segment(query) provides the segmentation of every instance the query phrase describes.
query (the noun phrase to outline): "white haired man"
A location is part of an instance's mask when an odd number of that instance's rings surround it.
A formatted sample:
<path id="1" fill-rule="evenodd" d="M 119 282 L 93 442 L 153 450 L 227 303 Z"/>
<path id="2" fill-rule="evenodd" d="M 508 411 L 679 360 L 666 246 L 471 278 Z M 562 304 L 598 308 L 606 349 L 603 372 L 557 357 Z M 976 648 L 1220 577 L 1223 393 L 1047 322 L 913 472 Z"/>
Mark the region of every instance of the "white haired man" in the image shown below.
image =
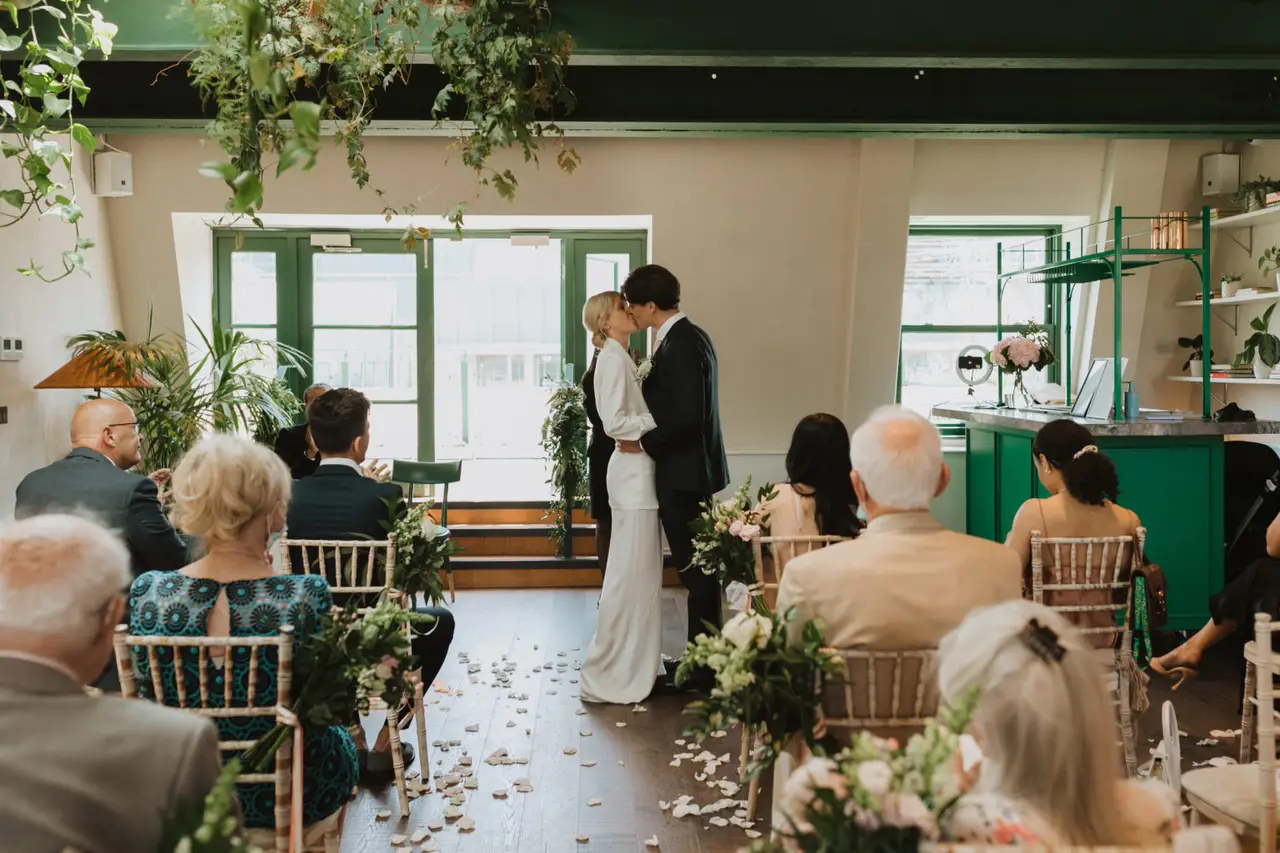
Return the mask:
<path id="1" fill-rule="evenodd" d="M 961 623 L 971 609 L 1021 597 L 1021 568 L 1018 556 L 1004 545 L 947 530 L 929 512 L 930 502 L 945 491 L 950 477 L 936 429 L 921 416 L 897 406 L 878 409 L 851 437 L 852 483 L 870 523 L 857 539 L 801 555 L 788 563 L 780 584 L 778 599 L 779 613 L 795 606 L 797 614 L 790 628 L 792 641 L 798 643 L 804 622 L 815 619 L 824 623 L 826 644 L 837 648 L 902 649 L 930 648 Z"/>
<path id="2" fill-rule="evenodd" d="M 112 654 L 113 631 L 125 607 L 123 591 L 131 578 L 129 553 L 118 539 L 91 521 L 67 515 L 42 515 L 0 526 L 0 730 L 8 734 L 0 740 L 0 833 L 5 851 L 102 850 L 151 851 L 160 847 L 163 818 L 186 804 L 201 804 L 221 772 L 214 724 L 192 713 L 164 708 L 146 701 L 86 695 L 84 685 L 98 676 Z"/>

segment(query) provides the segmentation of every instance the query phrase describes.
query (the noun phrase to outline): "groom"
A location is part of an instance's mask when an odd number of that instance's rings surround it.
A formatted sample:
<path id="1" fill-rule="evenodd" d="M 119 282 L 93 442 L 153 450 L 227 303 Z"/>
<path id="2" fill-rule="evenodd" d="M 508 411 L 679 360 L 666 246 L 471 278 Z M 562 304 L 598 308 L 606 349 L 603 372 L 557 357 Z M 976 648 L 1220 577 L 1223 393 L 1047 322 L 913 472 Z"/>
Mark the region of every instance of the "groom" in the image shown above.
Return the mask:
<path id="1" fill-rule="evenodd" d="M 716 579 L 697 569 L 687 569 L 693 555 L 693 535 L 689 525 L 702 512 L 702 504 L 727 485 L 729 478 L 718 413 L 718 363 L 710 337 L 679 312 L 680 282 L 670 271 L 658 265 L 644 265 L 630 273 L 621 290 L 640 329 L 657 329 L 650 372 L 643 381 L 642 394 L 658 426 L 635 442 L 619 441 L 619 452 L 645 452 L 655 460 L 659 516 L 683 583 L 688 590 L 688 640 L 706 631 L 705 625 L 721 626 L 721 592 Z"/>

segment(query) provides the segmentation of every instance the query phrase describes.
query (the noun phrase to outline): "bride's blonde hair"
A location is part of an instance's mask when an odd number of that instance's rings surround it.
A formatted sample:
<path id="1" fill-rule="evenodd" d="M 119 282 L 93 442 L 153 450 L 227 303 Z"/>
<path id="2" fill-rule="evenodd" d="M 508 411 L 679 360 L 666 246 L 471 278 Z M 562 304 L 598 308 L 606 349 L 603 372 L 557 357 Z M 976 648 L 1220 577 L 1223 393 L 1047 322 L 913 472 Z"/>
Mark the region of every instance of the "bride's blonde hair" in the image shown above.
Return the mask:
<path id="1" fill-rule="evenodd" d="M 593 295 L 587 300 L 583 309 L 582 321 L 585 329 L 591 336 L 592 345 L 597 349 L 603 348 L 607 337 L 602 329 L 622 296 L 612 290 Z"/>

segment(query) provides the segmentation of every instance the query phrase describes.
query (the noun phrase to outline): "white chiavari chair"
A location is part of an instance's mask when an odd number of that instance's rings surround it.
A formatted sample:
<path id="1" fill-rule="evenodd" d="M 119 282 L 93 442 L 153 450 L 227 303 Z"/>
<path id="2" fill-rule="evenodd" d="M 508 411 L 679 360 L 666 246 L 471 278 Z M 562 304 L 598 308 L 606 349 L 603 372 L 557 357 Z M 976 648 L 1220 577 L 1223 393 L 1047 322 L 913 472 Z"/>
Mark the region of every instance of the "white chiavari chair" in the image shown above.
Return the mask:
<path id="1" fill-rule="evenodd" d="M 1267 613 L 1257 613 L 1255 617 L 1255 639 L 1253 643 L 1254 695 L 1245 695 L 1245 705 L 1253 704 L 1256 721 L 1258 762 L 1192 769 L 1182 776 L 1182 787 L 1194 815 L 1202 815 L 1242 836 L 1257 837 L 1259 853 L 1275 853 L 1277 820 L 1276 737 L 1276 721 L 1278 714 L 1274 706 L 1274 678 L 1280 662 L 1272 650 L 1272 635 L 1280 629 L 1280 623 L 1274 622 Z"/>
<path id="2" fill-rule="evenodd" d="M 849 540 L 845 537 L 830 535 L 799 535 L 795 536 L 761 536 L 752 541 L 756 582 L 751 596 L 762 596 L 771 608 L 774 604 L 786 564 L 795 558 L 811 551 Z M 751 606 L 751 597 L 748 597 L 747 608 Z"/>
<path id="3" fill-rule="evenodd" d="M 1061 613 L 1089 638 L 1098 637 L 1111 640 L 1107 647 L 1097 651 L 1108 670 L 1108 687 L 1116 696 L 1117 715 L 1127 775 L 1135 776 L 1137 768 L 1134 710 L 1144 697 L 1134 695 L 1134 682 L 1140 675 L 1133 660 L 1131 612 L 1133 567 L 1143 552 L 1146 532 L 1141 526 L 1134 536 L 1078 538 L 1048 538 L 1038 530 L 1031 531 L 1030 542 L 1032 583 L 1030 593 L 1031 599 Z M 1052 566 L 1045 566 L 1045 552 L 1052 554 Z M 1120 646 L 1114 649 L 1114 641 L 1118 637 Z"/>
<path id="4" fill-rule="evenodd" d="M 237 784 L 273 784 L 275 796 L 275 827 L 272 839 L 276 853 L 309 849 L 337 853 L 346 806 L 312 827 L 303 827 L 302 728 L 288 707 L 291 701 L 293 626 L 282 626 L 278 635 L 259 637 L 193 637 L 129 635 L 127 625 L 117 626 L 113 644 L 123 697 L 142 698 L 214 719 L 269 719 L 291 726 L 293 734 L 274 755 L 274 769 L 271 773 L 243 772 L 237 776 Z M 133 664 L 133 654 L 146 661 L 148 696 L 141 696 Z M 261 668 L 274 651 L 277 669 L 274 697 L 265 687 L 269 685 Z M 237 754 L 253 746 L 255 742 L 220 739 L 221 751 Z M 240 680 L 248 685 L 242 705 L 233 697 L 232 685 Z M 198 676 L 195 684 L 189 684 L 184 664 L 194 657 Z M 164 677 L 163 664 L 172 664 L 172 679 Z"/>
<path id="5" fill-rule="evenodd" d="M 391 585 L 396 553 L 394 535 L 389 535 L 387 540 L 330 540 L 282 538 L 279 542 L 283 572 L 323 576 L 335 597 L 335 607 L 350 595 L 360 600 L 368 600 L 385 593 L 394 597 L 399 594 Z M 370 710 L 384 710 L 401 816 L 409 814 L 409 802 L 403 749 L 400 736 L 399 709 L 389 707 L 379 699 L 370 702 Z M 412 708 L 415 717 L 419 762 L 424 778 L 429 765 L 428 758 L 424 688 L 420 681 L 414 685 Z M 363 614 L 372 608 L 364 606 L 358 609 Z M 411 636 L 411 627 L 406 622 L 406 633 Z M 403 601 L 405 607 L 412 607 L 414 603 Z"/>

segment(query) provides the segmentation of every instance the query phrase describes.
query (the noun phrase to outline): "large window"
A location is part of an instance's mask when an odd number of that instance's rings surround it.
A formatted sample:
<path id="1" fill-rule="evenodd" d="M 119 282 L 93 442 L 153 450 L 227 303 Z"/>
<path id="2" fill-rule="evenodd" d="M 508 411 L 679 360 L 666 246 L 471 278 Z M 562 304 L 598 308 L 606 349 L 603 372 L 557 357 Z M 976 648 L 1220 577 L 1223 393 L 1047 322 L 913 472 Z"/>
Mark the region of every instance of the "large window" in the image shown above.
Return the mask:
<path id="1" fill-rule="evenodd" d="M 544 457 L 538 443 L 549 391 L 562 377 L 582 378 L 590 353 L 581 322 L 582 305 L 589 294 L 618 289 L 628 273 L 645 261 L 645 236 L 636 232 L 556 232 L 540 245 L 513 242 L 509 233 L 477 232 L 430 239 L 406 251 L 394 233 L 353 233 L 350 246 L 334 250 L 311 246 L 310 231 L 271 232 L 219 232 L 215 238 L 216 310 L 221 321 L 256 338 L 280 341 L 299 348 L 313 360 L 310 375 L 289 377 L 297 392 L 313 381 L 361 389 L 373 402 L 371 455 L 385 459 L 464 459 L 464 481 L 453 493 L 463 500 L 543 500 L 549 495 Z M 262 363 L 260 370 L 272 375 L 276 365 Z"/>
<path id="2" fill-rule="evenodd" d="M 994 376 L 968 396 L 968 387 L 956 373 L 957 356 L 963 348 L 974 344 L 990 349 L 997 341 L 997 247 L 1020 247 L 1018 268 L 1040 265 L 1058 233 L 1056 228 L 912 228 L 908 241 L 900 345 L 898 399 L 902 404 L 927 416 L 935 405 L 951 402 L 996 401 L 996 381 Z M 1002 319 L 1006 338 L 1030 319 L 1044 326 L 1055 340 L 1057 298 L 1053 286 L 1019 277 L 1009 280 L 1004 289 Z M 1055 370 L 1028 378 L 1029 387 L 1057 380 Z"/>

